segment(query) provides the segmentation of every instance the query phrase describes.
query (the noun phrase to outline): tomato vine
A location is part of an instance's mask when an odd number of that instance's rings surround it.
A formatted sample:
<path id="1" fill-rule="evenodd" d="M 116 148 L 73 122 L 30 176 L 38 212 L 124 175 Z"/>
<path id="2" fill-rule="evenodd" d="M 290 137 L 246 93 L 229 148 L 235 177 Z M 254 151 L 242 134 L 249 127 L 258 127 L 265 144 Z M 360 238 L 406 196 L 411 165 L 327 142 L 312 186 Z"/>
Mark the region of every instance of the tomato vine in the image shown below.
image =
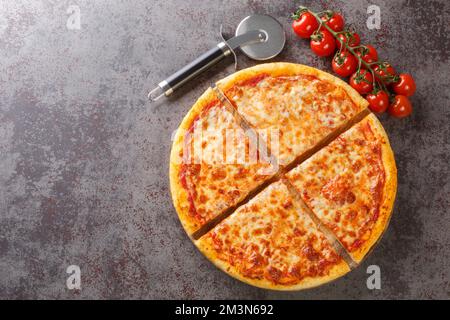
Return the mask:
<path id="1" fill-rule="evenodd" d="M 369 45 L 361 45 L 359 35 L 355 32 L 344 29 L 344 18 L 339 14 L 330 10 L 322 11 L 317 13 L 310 10 L 306 7 L 301 6 L 292 16 L 294 20 L 293 27 L 296 34 L 305 39 L 311 38 L 311 49 L 319 56 L 328 56 L 335 53 L 332 63 L 333 71 L 344 77 L 351 75 L 349 84 L 362 94 L 367 96 L 371 110 L 378 113 L 386 111 L 386 106 L 391 99 L 391 106 L 398 105 L 400 101 L 409 103 L 408 97 L 414 93 L 416 87 L 413 78 L 407 74 L 396 75 L 394 68 L 388 62 L 380 61 L 375 48 Z M 354 61 L 356 57 L 357 64 L 355 72 L 352 72 Z M 391 115 L 397 116 L 394 111 L 388 110 Z M 389 86 L 393 89 L 394 93 L 390 93 Z M 405 98 L 398 99 L 399 94 Z M 331 44 L 330 35 L 334 38 Z M 404 112 L 400 117 L 405 117 Z M 410 111 L 411 107 L 407 106 Z"/>

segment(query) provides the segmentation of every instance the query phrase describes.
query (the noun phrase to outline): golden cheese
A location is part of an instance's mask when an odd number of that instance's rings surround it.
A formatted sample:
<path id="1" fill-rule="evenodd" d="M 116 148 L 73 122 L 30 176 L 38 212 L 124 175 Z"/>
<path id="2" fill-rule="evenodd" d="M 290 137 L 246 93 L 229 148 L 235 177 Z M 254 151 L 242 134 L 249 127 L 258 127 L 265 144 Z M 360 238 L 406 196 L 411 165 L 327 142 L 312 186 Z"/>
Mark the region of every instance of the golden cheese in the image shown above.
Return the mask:
<path id="1" fill-rule="evenodd" d="M 372 114 L 338 137 L 331 143 L 287 174 L 287 177 L 301 195 L 303 199 L 316 215 L 336 236 L 357 262 L 367 253 L 371 246 L 371 240 L 377 239 L 385 224 L 388 212 L 383 208 L 386 186 L 392 184 L 392 173 L 386 172 L 392 164 L 393 159 L 388 163 L 383 163 L 383 156 L 391 158 L 392 153 L 388 147 L 388 142 L 378 125 L 378 121 Z"/>
<path id="2" fill-rule="evenodd" d="M 324 235 L 320 232 L 306 212 L 291 196 L 287 187 L 281 182 L 276 182 L 265 189 L 248 203 L 241 207 L 231 216 L 226 219 L 196 242 L 197 246 L 216 264 L 238 278 L 243 279 L 251 279 L 258 285 L 264 287 L 294 287 L 298 288 L 311 286 L 319 279 L 332 279 L 349 271 L 348 267 L 335 251 Z"/>

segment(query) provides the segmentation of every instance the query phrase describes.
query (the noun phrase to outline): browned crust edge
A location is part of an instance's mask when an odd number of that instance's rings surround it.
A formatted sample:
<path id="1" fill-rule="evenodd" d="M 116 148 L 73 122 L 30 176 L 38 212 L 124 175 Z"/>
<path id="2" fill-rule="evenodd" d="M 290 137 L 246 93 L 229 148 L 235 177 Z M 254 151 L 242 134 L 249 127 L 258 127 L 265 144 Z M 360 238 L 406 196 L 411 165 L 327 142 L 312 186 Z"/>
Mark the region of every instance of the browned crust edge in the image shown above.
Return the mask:
<path id="1" fill-rule="evenodd" d="M 368 240 L 365 241 L 363 246 L 356 251 L 349 253 L 355 262 L 360 263 L 368 254 L 374 246 L 381 238 L 388 226 L 393 210 L 397 189 L 397 170 L 394 155 L 387 135 L 382 125 L 378 119 L 374 114 L 369 114 L 364 120 L 368 121 L 375 134 L 379 139 L 383 141 L 381 153 L 382 153 L 382 160 L 385 173 L 385 181 L 380 209 L 379 218 L 374 227 Z"/>
<path id="2" fill-rule="evenodd" d="M 216 100 L 221 103 L 211 88 L 208 88 L 196 102 L 183 119 L 174 137 L 170 157 L 170 166 L 169 171 L 170 187 L 173 203 L 184 229 L 189 236 L 189 237 L 202 226 L 192 218 L 190 214 L 188 195 L 187 191 L 182 185 L 180 180 L 181 162 L 179 155 L 182 150 L 184 145 L 185 135 L 195 120 L 201 113 L 204 109 Z"/>

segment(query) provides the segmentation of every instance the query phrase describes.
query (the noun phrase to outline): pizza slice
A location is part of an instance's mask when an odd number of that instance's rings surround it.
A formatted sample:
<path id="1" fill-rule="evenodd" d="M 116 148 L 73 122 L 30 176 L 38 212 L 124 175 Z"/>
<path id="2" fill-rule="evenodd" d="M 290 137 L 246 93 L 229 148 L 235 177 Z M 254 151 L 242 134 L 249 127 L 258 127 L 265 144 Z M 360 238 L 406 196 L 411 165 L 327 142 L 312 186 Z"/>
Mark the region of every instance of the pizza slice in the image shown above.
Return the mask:
<path id="1" fill-rule="evenodd" d="M 317 286 L 341 276 L 349 271 L 349 267 L 337 253 L 324 235 L 318 229 L 303 207 L 292 197 L 287 187 L 283 182 L 279 181 L 270 185 L 255 197 L 195 242 L 199 249 L 218 267 L 243 282 L 260 287 L 279 290 L 297 290 Z"/>
<path id="2" fill-rule="evenodd" d="M 377 241 L 388 224 L 395 197 L 397 180 L 395 160 L 386 135 L 383 128 L 377 118 L 371 114 L 358 123 L 320 151 L 288 173 L 287 177 L 297 190 L 305 202 L 314 213 L 336 236 L 356 262 L 360 262 L 370 249 Z"/>
<path id="3" fill-rule="evenodd" d="M 260 158 L 258 148 L 255 141 L 255 135 L 250 132 L 243 130 L 233 113 L 218 100 L 213 90 L 208 89 L 197 102 L 182 122 L 175 136 L 171 155 L 170 176 L 172 197 L 183 226 L 190 235 L 218 216 L 244 199 L 250 191 L 262 184 L 274 171 L 270 163 Z"/>
<path id="4" fill-rule="evenodd" d="M 263 64 L 243 70 L 227 77 L 217 83 L 218 87 L 236 108 L 239 113 L 259 134 L 265 141 L 272 153 L 278 157 L 280 165 L 286 165 L 318 144 L 338 129 L 346 125 L 348 121 L 365 109 L 368 103 L 356 91 L 343 81 L 329 74 L 308 66 L 288 63 Z"/>

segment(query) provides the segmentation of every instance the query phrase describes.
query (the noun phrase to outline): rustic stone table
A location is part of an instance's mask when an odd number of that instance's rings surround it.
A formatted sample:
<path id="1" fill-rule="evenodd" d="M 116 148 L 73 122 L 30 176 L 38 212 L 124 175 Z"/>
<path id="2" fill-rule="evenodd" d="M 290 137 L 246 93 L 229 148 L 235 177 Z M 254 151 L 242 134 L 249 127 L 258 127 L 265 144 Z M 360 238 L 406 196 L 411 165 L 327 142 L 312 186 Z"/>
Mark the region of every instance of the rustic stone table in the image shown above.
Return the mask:
<path id="1" fill-rule="evenodd" d="M 230 60 L 210 70 L 170 99 L 151 108 L 146 100 L 147 91 L 157 82 L 216 43 L 220 24 L 229 35 L 241 19 L 250 13 L 269 13 L 283 22 L 287 35 L 286 49 L 274 60 L 302 63 L 329 70 L 330 61 L 313 56 L 307 43 L 295 37 L 290 29 L 289 13 L 295 9 L 294 1 L 149 1 L 145 0 L 125 1 L 86 0 L 54 1 L 4 1 L 0 4 L 0 298 L 237 298 L 325 299 L 336 298 L 449 298 L 450 290 L 450 202 L 450 169 L 449 40 L 450 1 L 442 1 L 422 1 L 332 1 L 328 8 L 339 10 L 362 35 L 363 41 L 377 46 L 381 57 L 392 62 L 398 70 L 408 71 L 416 77 L 418 90 L 413 98 L 414 114 L 403 121 L 381 116 L 396 155 L 399 181 L 398 196 L 390 227 L 376 249 L 360 267 L 339 280 L 312 290 L 288 293 L 261 290 L 236 281 L 217 269 L 200 254 L 183 231 L 171 203 L 168 181 L 168 162 L 172 133 L 195 100 L 212 83 L 234 71 Z M 372 264 L 381 268 L 381 290 L 369 290 L 366 285 L 367 269 Z M 369 4 L 379 5 L 381 12 L 381 30 L 369 30 L 366 25 Z M 68 290 L 66 268 L 77 264 L 81 271 L 81 290 Z M 239 55 L 239 68 L 251 66 L 256 63 Z M 323 1 L 302 1 L 316 10 L 323 9 Z"/>

